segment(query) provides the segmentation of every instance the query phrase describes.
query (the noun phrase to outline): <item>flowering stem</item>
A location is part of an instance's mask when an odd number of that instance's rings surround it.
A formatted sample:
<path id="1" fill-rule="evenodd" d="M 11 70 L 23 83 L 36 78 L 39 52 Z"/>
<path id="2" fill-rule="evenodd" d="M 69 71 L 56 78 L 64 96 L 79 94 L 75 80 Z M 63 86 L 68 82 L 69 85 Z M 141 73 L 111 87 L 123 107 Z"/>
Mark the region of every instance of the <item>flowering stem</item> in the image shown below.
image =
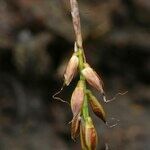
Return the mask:
<path id="1" fill-rule="evenodd" d="M 84 68 L 84 64 L 86 60 L 85 59 L 83 47 L 82 42 L 81 26 L 80 19 L 79 10 L 77 0 L 70 0 L 71 9 L 71 13 L 73 22 L 74 29 L 76 37 L 76 42 L 79 54 L 79 63 L 80 77 L 80 81 L 81 79 L 84 85 L 84 93 L 85 93 L 83 106 L 82 109 L 82 114 L 85 121 L 88 116 L 89 118 L 88 102 L 87 103 L 86 88 L 86 83 L 85 78 L 82 74 L 81 72 Z"/>

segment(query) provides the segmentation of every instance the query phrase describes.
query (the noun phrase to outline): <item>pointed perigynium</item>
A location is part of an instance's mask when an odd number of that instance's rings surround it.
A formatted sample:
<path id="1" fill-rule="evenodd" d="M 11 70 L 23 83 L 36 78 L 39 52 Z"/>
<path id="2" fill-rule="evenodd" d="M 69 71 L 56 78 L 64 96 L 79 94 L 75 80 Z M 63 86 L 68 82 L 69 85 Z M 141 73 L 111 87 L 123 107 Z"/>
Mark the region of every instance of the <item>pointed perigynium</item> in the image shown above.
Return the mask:
<path id="1" fill-rule="evenodd" d="M 80 117 L 81 110 L 84 100 L 84 85 L 83 81 L 79 81 L 74 91 L 73 92 L 71 99 L 71 108 L 73 115 L 73 117 L 71 125 L 71 136 L 74 141 L 77 136 L 79 131 Z"/>
<path id="2" fill-rule="evenodd" d="M 87 150 L 87 146 L 85 140 L 85 122 L 82 118 L 80 124 L 80 138 L 82 150 Z"/>
<path id="3" fill-rule="evenodd" d="M 74 141 L 75 140 L 79 133 L 80 127 L 80 112 L 79 114 L 73 117 L 71 124 L 71 137 Z"/>
<path id="4" fill-rule="evenodd" d="M 74 91 L 73 92 L 71 99 L 71 108 L 73 115 L 74 116 L 78 115 L 81 111 L 82 105 L 83 105 L 84 97 L 84 85 L 83 81 L 79 81 Z"/>
<path id="5" fill-rule="evenodd" d="M 103 94 L 104 94 L 103 85 L 102 79 L 98 76 L 98 74 L 89 66 L 90 65 L 86 63 L 85 65 L 84 63 L 84 67 L 85 67 L 82 71 L 83 76 L 84 76 L 88 83 Z"/>
<path id="6" fill-rule="evenodd" d="M 96 150 L 97 142 L 97 134 L 91 118 L 89 116 L 84 122 L 82 119 L 80 127 L 80 134 L 82 149 L 85 150 Z"/>
<path id="7" fill-rule="evenodd" d="M 102 106 L 95 96 L 93 95 L 91 91 L 88 90 L 87 93 L 90 104 L 92 109 L 96 116 L 103 120 L 104 122 L 105 124 L 106 122 L 106 114 Z"/>
<path id="8" fill-rule="evenodd" d="M 66 86 L 68 86 L 72 80 L 74 76 L 77 71 L 78 66 L 79 62 L 79 60 L 75 53 L 74 53 L 70 59 L 67 66 L 64 76 L 64 80 L 66 81 L 64 81 Z"/>

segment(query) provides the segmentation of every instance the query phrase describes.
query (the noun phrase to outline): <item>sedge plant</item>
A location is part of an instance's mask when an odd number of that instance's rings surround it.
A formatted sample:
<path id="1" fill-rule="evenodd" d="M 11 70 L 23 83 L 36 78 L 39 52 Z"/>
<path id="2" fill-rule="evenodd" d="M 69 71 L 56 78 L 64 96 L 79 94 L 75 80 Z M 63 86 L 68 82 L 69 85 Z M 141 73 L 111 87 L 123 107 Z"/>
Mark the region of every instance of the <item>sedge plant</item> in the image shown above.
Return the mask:
<path id="1" fill-rule="evenodd" d="M 79 11 L 77 0 L 70 0 L 71 12 L 73 25 L 75 33 L 75 42 L 74 51 L 67 65 L 66 70 L 64 74 L 64 86 L 69 86 L 76 72 L 78 72 L 79 76 L 79 80 L 72 94 L 71 99 L 69 104 L 70 104 L 73 116 L 71 123 L 71 136 L 74 141 L 80 133 L 80 138 L 82 150 L 96 150 L 98 139 L 97 133 L 93 122 L 89 112 L 89 105 L 94 113 L 97 117 L 99 117 L 107 126 L 106 118 L 106 114 L 103 107 L 100 102 L 94 95 L 90 89 L 88 89 L 87 84 L 91 86 L 100 93 L 104 101 L 104 102 L 108 102 L 111 100 L 106 100 L 105 94 L 103 88 L 104 84 L 101 78 L 96 72 L 88 63 L 86 60 L 86 57 L 84 52 L 82 39 L 81 28 L 80 20 Z M 53 97 L 60 100 L 64 102 L 66 102 L 56 97 L 56 95 L 61 92 L 57 92 Z M 122 93 L 117 93 L 120 94 Z"/>

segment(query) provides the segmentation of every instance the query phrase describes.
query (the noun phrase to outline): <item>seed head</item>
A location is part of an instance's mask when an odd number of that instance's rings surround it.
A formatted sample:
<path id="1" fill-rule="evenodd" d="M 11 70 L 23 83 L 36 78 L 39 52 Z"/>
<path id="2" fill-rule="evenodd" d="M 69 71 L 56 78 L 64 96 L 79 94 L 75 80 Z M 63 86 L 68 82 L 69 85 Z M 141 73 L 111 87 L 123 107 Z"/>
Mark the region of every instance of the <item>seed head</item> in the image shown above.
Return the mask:
<path id="1" fill-rule="evenodd" d="M 80 112 L 83 104 L 84 98 L 84 86 L 83 88 L 84 85 L 82 81 L 79 81 L 74 91 L 73 92 L 71 99 L 71 107 L 73 115 L 74 116 L 78 115 Z"/>
<path id="2" fill-rule="evenodd" d="M 78 66 L 79 62 L 78 57 L 77 58 L 76 54 L 73 54 L 71 58 L 70 59 L 68 64 L 64 75 L 65 83 L 67 86 L 69 85 L 72 80 L 74 76 L 77 71 Z"/>
<path id="3" fill-rule="evenodd" d="M 103 84 L 102 80 L 94 70 L 86 63 L 84 66 L 86 67 L 82 70 L 83 77 L 84 76 L 89 84 L 102 93 L 104 93 L 103 88 Z"/>

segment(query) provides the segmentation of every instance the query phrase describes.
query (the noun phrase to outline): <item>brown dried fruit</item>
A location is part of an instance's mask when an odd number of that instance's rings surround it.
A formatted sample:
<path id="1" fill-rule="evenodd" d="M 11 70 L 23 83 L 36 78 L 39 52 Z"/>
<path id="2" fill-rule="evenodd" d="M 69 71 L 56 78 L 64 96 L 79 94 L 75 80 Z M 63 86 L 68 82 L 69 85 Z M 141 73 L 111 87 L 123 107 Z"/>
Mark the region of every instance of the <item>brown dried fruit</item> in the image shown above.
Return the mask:
<path id="1" fill-rule="evenodd" d="M 79 81 L 74 91 L 73 92 L 71 99 L 71 107 L 73 115 L 74 116 L 78 115 L 80 112 L 83 104 L 84 98 L 84 87 L 82 86 L 84 86 L 82 81 Z"/>
<path id="2" fill-rule="evenodd" d="M 92 91 L 88 91 L 87 93 L 90 104 L 92 109 L 95 114 L 95 115 L 101 119 L 106 123 L 106 114 L 102 106 L 95 96 L 90 92 Z"/>
<path id="3" fill-rule="evenodd" d="M 79 129 L 80 125 L 80 114 L 79 114 L 75 116 L 74 116 L 71 123 L 71 136 L 74 141 L 77 136 L 78 136 L 80 128 Z"/>
<path id="4" fill-rule="evenodd" d="M 97 134 L 91 118 L 89 116 L 84 123 L 83 121 L 81 122 L 80 131 L 81 141 L 82 149 L 85 150 L 96 150 L 97 142 Z"/>
<path id="5" fill-rule="evenodd" d="M 64 77 L 65 81 L 65 85 L 67 85 L 68 86 L 72 80 L 74 76 L 77 71 L 78 66 L 79 62 L 78 58 L 74 53 L 70 59 L 65 72 Z"/>
<path id="6" fill-rule="evenodd" d="M 81 119 L 80 128 L 80 135 L 81 145 L 83 150 L 87 150 L 87 148 L 85 140 L 85 123 L 83 119 Z"/>
<path id="7" fill-rule="evenodd" d="M 84 76 L 85 77 L 88 83 L 103 94 L 104 92 L 103 88 L 103 84 L 102 80 L 94 70 L 86 63 L 84 66 L 86 67 L 82 70 L 83 77 Z"/>

